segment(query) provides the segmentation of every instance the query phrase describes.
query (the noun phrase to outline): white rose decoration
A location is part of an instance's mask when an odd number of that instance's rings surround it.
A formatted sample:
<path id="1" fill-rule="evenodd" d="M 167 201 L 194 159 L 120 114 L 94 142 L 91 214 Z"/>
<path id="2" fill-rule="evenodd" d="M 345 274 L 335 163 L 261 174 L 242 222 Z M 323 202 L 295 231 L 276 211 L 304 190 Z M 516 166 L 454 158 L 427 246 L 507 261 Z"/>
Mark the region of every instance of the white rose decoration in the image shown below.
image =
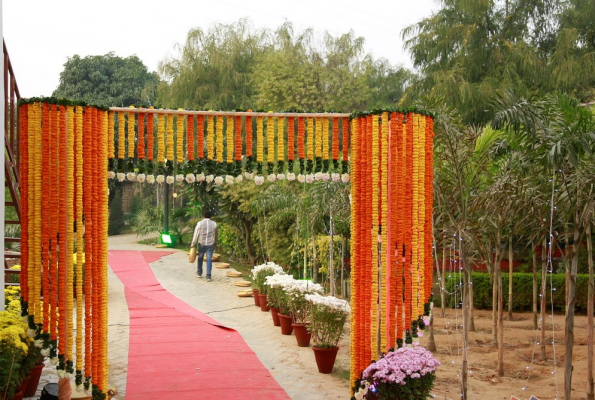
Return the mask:
<path id="1" fill-rule="evenodd" d="M 238 175 L 235 179 L 235 182 L 238 183 L 242 182 L 243 181 L 243 177 L 242 175 Z"/>
<path id="2" fill-rule="evenodd" d="M 137 177 L 137 181 L 141 183 L 145 182 L 146 180 L 146 175 L 144 174 L 138 174 Z"/>
<path id="3" fill-rule="evenodd" d="M 206 182 L 209 183 L 213 182 L 214 178 L 215 178 L 214 175 L 210 175 L 206 176 Z"/>
<path id="4" fill-rule="evenodd" d="M 117 173 L 117 175 L 116 176 L 119 182 L 123 182 L 125 180 L 126 176 L 124 173 Z"/>
<path id="5" fill-rule="evenodd" d="M 191 173 L 187 173 L 185 177 L 186 182 L 190 184 L 195 182 L 195 175 Z"/>
<path id="6" fill-rule="evenodd" d="M 350 175 L 347 173 L 343 174 L 342 173 L 341 178 L 342 182 L 346 183 L 350 181 Z"/>
<path id="7" fill-rule="evenodd" d="M 276 175 L 274 174 L 270 174 L 267 176 L 267 180 L 270 182 L 275 182 L 276 178 Z"/>
<path id="8" fill-rule="evenodd" d="M 340 179 L 340 174 L 336 173 L 332 173 L 331 178 L 332 176 L 332 181 L 334 182 L 338 182 Z"/>
<path id="9" fill-rule="evenodd" d="M 276 176 L 278 180 L 284 180 L 286 178 L 285 174 L 279 173 L 281 174 L 277 174 Z"/>
<path id="10" fill-rule="evenodd" d="M 309 174 L 307 175 L 306 176 L 306 183 L 312 183 L 314 180 L 314 175 L 310 174 Z"/>
<path id="11" fill-rule="evenodd" d="M 165 177 L 162 175 L 158 175 L 156 178 L 156 182 L 160 184 L 164 182 L 165 181 Z"/>
<path id="12" fill-rule="evenodd" d="M 205 181 L 206 177 L 205 177 L 204 173 L 201 173 L 196 175 L 196 180 L 199 182 Z"/>
<path id="13" fill-rule="evenodd" d="M 114 179 L 116 175 L 114 171 L 108 171 L 108 179 Z"/>
<path id="14" fill-rule="evenodd" d="M 293 181 L 297 178 L 296 177 L 295 173 L 288 173 L 287 176 L 287 180 L 289 181 Z"/>
<path id="15" fill-rule="evenodd" d="M 245 172 L 245 174 L 244 174 L 246 178 L 246 179 L 251 180 L 254 178 L 254 174 L 250 172 Z"/>
<path id="16" fill-rule="evenodd" d="M 155 176 L 151 174 L 149 175 L 148 175 L 146 179 L 148 183 L 153 184 L 155 181 Z"/>
<path id="17" fill-rule="evenodd" d="M 222 185 L 224 181 L 223 177 L 219 176 L 218 176 L 214 178 L 214 181 L 216 185 Z"/>
<path id="18" fill-rule="evenodd" d="M 130 172 L 126 174 L 127 179 L 130 181 L 136 181 L 136 174 L 134 172 Z"/>
<path id="19" fill-rule="evenodd" d="M 166 178 L 166 182 L 169 184 L 173 184 L 175 180 L 176 179 L 172 176 L 167 176 Z"/>
<path id="20" fill-rule="evenodd" d="M 255 176 L 254 179 L 256 185 L 262 185 L 264 182 L 264 177 L 262 176 Z"/>
<path id="21" fill-rule="evenodd" d="M 234 177 L 230 175 L 226 175 L 225 180 L 225 181 L 227 184 L 231 184 L 235 183 L 235 181 Z"/>
<path id="22" fill-rule="evenodd" d="M 185 178 L 183 174 L 177 174 L 175 177 L 175 181 L 178 182 L 183 182 Z"/>
<path id="23" fill-rule="evenodd" d="M 304 175 L 300 174 L 297 177 L 298 182 L 303 183 L 305 182 L 306 178 Z"/>

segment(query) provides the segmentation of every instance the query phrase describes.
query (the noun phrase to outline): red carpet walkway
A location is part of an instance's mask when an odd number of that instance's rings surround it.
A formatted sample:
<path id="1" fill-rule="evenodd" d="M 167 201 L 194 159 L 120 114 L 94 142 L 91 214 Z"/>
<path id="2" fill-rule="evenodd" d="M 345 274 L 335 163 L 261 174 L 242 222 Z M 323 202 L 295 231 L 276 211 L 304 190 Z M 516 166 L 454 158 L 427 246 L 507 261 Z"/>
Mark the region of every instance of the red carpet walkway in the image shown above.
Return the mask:
<path id="1" fill-rule="evenodd" d="M 157 281 L 148 264 L 171 252 L 111 251 L 109 253 L 109 265 L 123 283 L 130 315 L 130 331 L 126 398 L 133 399 L 290 399 L 284 391 L 236 331 L 223 326 L 213 319 L 193 308 L 162 288 Z"/>

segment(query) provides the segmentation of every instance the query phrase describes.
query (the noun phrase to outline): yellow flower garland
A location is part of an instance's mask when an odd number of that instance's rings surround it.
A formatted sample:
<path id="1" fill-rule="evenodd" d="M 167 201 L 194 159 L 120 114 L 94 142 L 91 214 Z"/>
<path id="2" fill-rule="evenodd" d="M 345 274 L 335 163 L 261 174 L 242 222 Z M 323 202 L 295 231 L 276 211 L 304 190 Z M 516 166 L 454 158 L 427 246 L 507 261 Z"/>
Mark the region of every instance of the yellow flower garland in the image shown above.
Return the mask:
<path id="1" fill-rule="evenodd" d="M 269 119 L 271 118 L 266 117 L 266 129 L 267 147 L 266 152 L 267 150 L 267 162 L 272 164 L 275 160 L 275 148 L 274 144 L 276 125 L 277 118 Z M 269 175 L 273 171 L 268 171 Z"/>
<path id="2" fill-rule="evenodd" d="M 280 117 L 277 120 L 277 161 L 281 163 L 284 162 L 285 156 L 285 150 L 284 131 L 285 119 Z M 278 166 L 278 171 L 281 172 L 282 166 Z"/>
<path id="3" fill-rule="evenodd" d="M 234 118 L 231 116 L 227 116 L 226 123 L 226 135 L 225 133 L 226 141 L 226 149 L 227 147 L 226 159 L 227 163 L 233 163 L 234 149 Z"/>
<path id="4" fill-rule="evenodd" d="M 417 127 L 418 145 L 418 154 L 419 160 L 418 164 L 419 210 L 419 229 L 420 231 L 418 241 L 418 275 L 419 279 L 418 296 L 418 305 L 417 312 L 419 316 L 424 315 L 425 291 L 425 230 L 425 156 L 425 118 L 416 113 L 416 123 L 413 128 Z"/>
<path id="5" fill-rule="evenodd" d="M 102 123 L 101 136 L 101 151 L 99 155 L 101 162 L 99 168 L 99 200 L 100 216 L 100 231 L 99 238 L 100 242 L 101 256 L 99 264 L 102 267 L 101 276 L 103 292 L 101 310 L 102 319 L 100 324 L 102 349 L 101 359 L 102 373 L 99 387 L 105 394 L 107 390 L 108 364 L 108 295 L 107 272 L 108 245 L 107 241 L 108 233 L 108 199 L 107 174 L 108 164 L 106 155 L 108 151 L 106 141 L 107 133 L 107 112 L 101 112 Z"/>
<path id="6" fill-rule="evenodd" d="M 166 138 L 166 160 L 173 162 L 174 158 L 174 131 L 173 114 L 167 114 Z"/>
<path id="7" fill-rule="evenodd" d="M 224 127 L 223 121 L 224 117 L 218 116 L 216 120 L 215 146 L 216 148 L 216 160 L 219 164 L 224 162 L 224 136 L 223 125 Z"/>
<path id="8" fill-rule="evenodd" d="M 185 134 L 184 125 L 184 115 L 178 114 L 176 117 L 176 131 L 175 135 L 176 149 L 176 161 L 179 165 L 184 162 L 184 138 Z M 183 110 L 182 108 L 178 110 Z"/>
<path id="9" fill-rule="evenodd" d="M 262 163 L 264 159 L 264 136 L 263 138 L 264 130 L 264 118 L 258 115 L 257 120 L 257 162 Z"/>
<path id="10" fill-rule="evenodd" d="M 207 159 L 209 160 L 213 160 L 214 158 L 214 118 L 211 114 L 207 118 Z"/>
<path id="11" fill-rule="evenodd" d="M 112 110 L 109 113 L 109 119 L 108 140 L 108 156 L 110 159 L 115 157 L 115 146 L 114 139 L 115 141 L 114 132 L 114 120 L 115 114 Z"/>
<path id="12" fill-rule="evenodd" d="M 158 129 L 157 130 L 157 142 L 158 162 L 163 163 L 165 159 L 165 116 L 163 115 L 156 114 Z"/>
<path id="13" fill-rule="evenodd" d="M 28 223 L 27 229 L 29 233 L 28 260 L 27 270 L 28 277 L 27 281 L 29 294 L 29 313 L 35 316 L 35 300 L 36 291 L 35 287 L 36 283 L 35 278 L 35 238 L 37 234 L 35 230 L 35 214 L 36 198 L 39 194 L 35 190 L 35 156 L 34 148 L 37 141 L 36 130 L 37 116 L 36 118 L 37 108 L 37 103 L 29 105 L 29 119 L 27 148 L 28 159 L 27 161 L 29 174 L 27 182 L 27 192 L 29 196 L 28 201 Z"/>
<path id="14" fill-rule="evenodd" d="M 135 114 L 128 111 L 127 116 L 127 130 L 128 134 L 127 141 L 127 154 L 129 159 L 134 159 L 135 153 Z"/>
<path id="15" fill-rule="evenodd" d="M 350 282 L 350 290 L 352 299 L 351 303 L 350 325 L 352 328 L 350 332 L 350 359 L 351 395 L 354 395 L 353 389 L 355 382 L 354 377 L 360 376 L 359 363 L 361 355 L 362 343 L 359 329 L 355 328 L 361 325 L 359 314 L 361 296 L 358 285 L 360 281 L 360 266 L 357 262 L 358 248 L 358 242 L 355 240 L 350 240 L 350 252 L 352 259 L 351 263 L 352 273 L 352 278 Z M 357 232 L 356 227 L 356 221 L 360 221 L 359 208 L 359 183 L 356 179 L 358 172 L 357 162 L 351 165 L 351 171 L 352 183 L 350 187 L 351 201 L 352 199 L 351 209 L 350 232 Z M 351 120 L 352 141 L 353 145 L 351 151 L 354 156 L 359 154 L 359 150 L 358 146 L 359 134 L 357 127 L 357 119 Z"/>
<path id="16" fill-rule="evenodd" d="M 124 112 L 118 112 L 118 159 L 123 160 L 126 155 L 126 148 L 125 141 L 126 143 L 125 130 L 125 116 Z"/>
<path id="17" fill-rule="evenodd" d="M 316 118 L 315 121 L 315 139 L 314 137 L 315 143 L 315 154 L 316 158 L 318 158 L 322 157 L 322 139 L 323 135 L 322 118 Z"/>
<path id="18" fill-rule="evenodd" d="M 330 130 L 329 118 L 324 118 L 322 122 L 322 156 L 323 160 L 328 160 L 329 158 L 329 137 L 330 133 L 329 128 Z"/>
<path id="19" fill-rule="evenodd" d="M 35 231 L 34 262 L 35 264 L 34 269 L 35 273 L 34 277 L 35 281 L 34 308 L 35 324 L 42 323 L 43 319 L 41 301 L 41 289 L 42 285 L 41 278 L 42 265 L 41 254 L 41 236 L 42 218 L 41 210 L 42 206 L 41 191 L 42 151 L 41 111 L 42 111 L 41 103 L 37 103 L 38 105 L 36 112 L 35 143 L 35 170 L 34 175 L 36 196 L 35 201 Z"/>
<path id="20" fill-rule="evenodd" d="M 76 191 L 76 199 L 77 243 L 76 281 L 77 303 L 76 361 L 77 359 L 76 369 L 81 371 L 85 360 L 83 357 L 83 335 L 85 332 L 82 325 L 84 321 L 83 314 L 84 309 L 90 307 L 90 303 L 83 307 L 83 271 L 82 267 L 83 261 L 83 225 L 82 221 L 83 217 L 83 179 L 84 175 L 83 144 L 83 118 L 82 107 L 78 106 L 75 111 L 76 113 L 76 130 L 73 137 L 73 143 L 76 143 L 76 175 L 75 179 Z M 73 277 L 69 274 L 67 286 L 69 292 L 67 296 L 67 320 L 72 321 L 72 316 L 74 307 L 73 294 Z M 70 338 L 67 347 L 68 359 L 72 359 L 72 338 Z"/>
<path id="21" fill-rule="evenodd" d="M 412 245 L 412 276 L 411 308 L 412 312 L 411 316 L 412 320 L 417 318 L 418 305 L 419 275 L 419 247 L 418 245 L 420 229 L 419 224 L 419 203 L 420 199 L 419 176 L 420 172 L 419 163 L 420 154 L 419 153 L 419 120 L 416 114 L 410 114 L 413 118 L 413 174 L 412 178 L 413 190 L 413 214 Z"/>

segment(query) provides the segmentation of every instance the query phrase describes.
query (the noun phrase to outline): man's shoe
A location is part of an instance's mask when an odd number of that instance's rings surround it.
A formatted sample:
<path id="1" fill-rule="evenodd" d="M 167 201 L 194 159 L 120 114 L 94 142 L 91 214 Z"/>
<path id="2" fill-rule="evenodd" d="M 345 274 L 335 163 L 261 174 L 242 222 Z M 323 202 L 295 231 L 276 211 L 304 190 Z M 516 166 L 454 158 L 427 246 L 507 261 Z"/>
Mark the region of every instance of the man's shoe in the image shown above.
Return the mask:
<path id="1" fill-rule="evenodd" d="M 200 278 L 204 277 L 201 275 L 203 274 L 198 274 L 197 272 L 197 277 Z"/>
<path id="2" fill-rule="evenodd" d="M 208 282 L 211 282 L 213 280 L 210 278 L 206 278 L 207 283 Z"/>

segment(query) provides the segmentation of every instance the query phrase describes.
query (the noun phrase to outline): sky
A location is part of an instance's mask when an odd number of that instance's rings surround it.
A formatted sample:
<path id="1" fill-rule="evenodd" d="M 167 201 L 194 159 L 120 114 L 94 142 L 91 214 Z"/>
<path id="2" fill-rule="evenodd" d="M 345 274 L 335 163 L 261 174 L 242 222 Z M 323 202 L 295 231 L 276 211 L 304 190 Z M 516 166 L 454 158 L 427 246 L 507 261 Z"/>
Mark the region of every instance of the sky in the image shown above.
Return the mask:
<path id="1" fill-rule="evenodd" d="M 403 50 L 402 29 L 427 17 L 440 8 L 437 0 L 367 0 L 253 0 L 249 2 L 236 0 L 172 0 L 168 1 L 146 0 L 102 0 L 93 2 L 82 0 L 1 0 L 4 37 L 22 97 L 50 96 L 59 83 L 59 76 L 67 59 L 73 56 L 103 55 L 113 51 L 119 57 L 138 56 L 150 71 L 157 71 L 159 63 L 165 58 L 178 56 L 177 45 L 184 45 L 188 31 L 197 27 L 205 30 L 217 23 L 231 24 L 247 17 L 255 29 L 265 28 L 274 29 L 287 21 L 292 23 L 296 32 L 312 27 L 318 36 L 327 31 L 336 37 L 353 30 L 356 36 L 365 37 L 365 50 L 376 58 L 385 57 L 392 64 L 411 68 L 410 56 Z"/>

